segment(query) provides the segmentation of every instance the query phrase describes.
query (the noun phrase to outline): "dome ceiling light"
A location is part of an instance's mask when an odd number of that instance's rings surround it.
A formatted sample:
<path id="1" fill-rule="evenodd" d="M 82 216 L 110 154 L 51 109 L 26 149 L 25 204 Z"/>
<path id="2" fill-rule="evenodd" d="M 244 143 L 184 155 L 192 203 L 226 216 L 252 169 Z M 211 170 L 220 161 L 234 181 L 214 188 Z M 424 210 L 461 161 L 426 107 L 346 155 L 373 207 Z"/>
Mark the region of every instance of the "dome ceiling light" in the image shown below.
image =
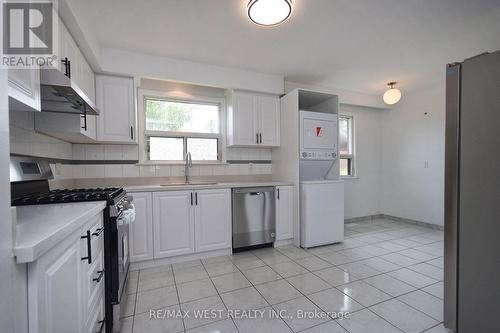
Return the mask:
<path id="1" fill-rule="evenodd" d="M 383 97 L 384 102 L 389 105 L 397 104 L 400 100 L 402 95 L 400 90 L 396 88 L 394 88 L 394 85 L 398 82 L 390 82 L 386 85 L 390 86 L 390 90 L 389 88 L 384 94 Z"/>
<path id="2" fill-rule="evenodd" d="M 291 14 L 292 10 L 292 0 L 251 0 L 248 4 L 248 15 L 250 19 L 255 23 L 262 26 L 272 26 L 277 25 L 283 22 L 289 18 Z"/>

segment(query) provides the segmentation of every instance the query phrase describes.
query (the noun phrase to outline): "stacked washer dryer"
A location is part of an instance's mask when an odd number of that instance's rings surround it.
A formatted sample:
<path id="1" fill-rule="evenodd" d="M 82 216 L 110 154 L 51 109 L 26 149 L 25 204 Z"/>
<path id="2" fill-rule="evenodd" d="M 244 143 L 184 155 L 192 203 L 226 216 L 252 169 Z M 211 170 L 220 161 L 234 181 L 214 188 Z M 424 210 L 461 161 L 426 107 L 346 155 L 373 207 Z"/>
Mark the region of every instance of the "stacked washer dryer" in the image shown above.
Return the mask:
<path id="1" fill-rule="evenodd" d="M 338 141 L 339 133 L 338 121 L 339 111 L 339 100 L 337 95 L 321 92 L 298 88 L 293 90 L 281 97 L 281 145 L 272 150 L 272 175 L 274 180 L 293 183 L 296 189 L 293 194 L 293 224 L 294 244 L 306 248 L 335 243 L 343 241 L 344 237 L 344 184 L 339 175 Z"/>
<path id="2" fill-rule="evenodd" d="M 299 141 L 300 219 L 300 245 L 305 248 L 334 243 L 343 241 L 344 237 L 344 186 L 343 181 L 339 179 L 338 168 L 334 167 L 338 160 L 338 113 L 313 112 L 301 110 L 299 114 L 299 128 L 300 134 Z"/>

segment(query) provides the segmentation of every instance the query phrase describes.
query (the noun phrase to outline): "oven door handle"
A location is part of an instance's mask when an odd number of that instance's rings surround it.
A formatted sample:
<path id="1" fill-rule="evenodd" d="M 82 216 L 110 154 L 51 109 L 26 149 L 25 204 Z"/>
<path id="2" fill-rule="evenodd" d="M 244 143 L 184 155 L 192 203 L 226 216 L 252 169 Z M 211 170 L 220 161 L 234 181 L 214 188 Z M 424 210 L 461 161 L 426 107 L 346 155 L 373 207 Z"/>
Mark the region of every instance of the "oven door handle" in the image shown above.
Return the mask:
<path id="1" fill-rule="evenodd" d="M 104 230 L 104 228 L 97 228 L 95 232 L 92 233 L 92 235 L 97 237 L 98 236 L 102 234 Z"/>
<path id="2" fill-rule="evenodd" d="M 104 319 L 97 322 L 101 325 L 100 326 L 99 330 L 94 333 L 99 333 L 103 332 L 104 324 L 105 326 L 105 320 L 106 322 L 105 318 L 102 318 Z"/>
<path id="3" fill-rule="evenodd" d="M 105 270 L 104 272 L 104 270 L 100 270 L 96 272 L 99 274 L 96 278 L 93 278 L 93 281 L 96 281 L 94 282 L 99 283 L 104 275 Z"/>
<path id="4" fill-rule="evenodd" d="M 87 247 L 87 255 L 86 257 L 82 257 L 81 260 L 87 260 L 89 265 L 90 264 L 92 263 L 92 259 L 91 242 L 91 235 L 90 230 L 87 230 L 86 234 L 85 236 L 81 236 L 81 239 L 86 239 Z"/>

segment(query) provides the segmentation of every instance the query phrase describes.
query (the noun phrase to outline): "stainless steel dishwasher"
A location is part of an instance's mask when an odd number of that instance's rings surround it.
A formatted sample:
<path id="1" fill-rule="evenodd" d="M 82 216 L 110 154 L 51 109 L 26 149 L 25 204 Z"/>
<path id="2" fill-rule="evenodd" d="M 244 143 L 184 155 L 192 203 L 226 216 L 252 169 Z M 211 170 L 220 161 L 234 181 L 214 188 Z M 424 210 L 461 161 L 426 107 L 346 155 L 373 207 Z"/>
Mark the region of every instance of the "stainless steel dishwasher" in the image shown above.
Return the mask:
<path id="1" fill-rule="evenodd" d="M 275 214 L 275 187 L 254 187 L 252 188 L 234 188 L 232 191 L 232 225 L 233 235 L 232 240 L 233 248 L 233 252 L 237 252 L 253 248 L 263 247 L 271 245 L 275 240 L 275 231 L 276 227 Z"/>

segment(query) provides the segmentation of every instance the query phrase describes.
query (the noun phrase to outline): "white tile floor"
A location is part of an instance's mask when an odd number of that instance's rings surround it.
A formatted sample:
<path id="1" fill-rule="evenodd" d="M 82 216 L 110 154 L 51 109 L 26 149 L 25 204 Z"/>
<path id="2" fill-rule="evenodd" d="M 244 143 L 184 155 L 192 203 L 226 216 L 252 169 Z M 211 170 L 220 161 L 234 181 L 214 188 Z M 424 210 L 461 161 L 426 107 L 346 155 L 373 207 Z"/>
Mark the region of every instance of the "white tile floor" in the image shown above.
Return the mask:
<path id="1" fill-rule="evenodd" d="M 443 232 L 429 228 L 380 219 L 371 221 L 347 224 L 345 243 L 305 250 L 290 246 L 276 249 L 263 249 L 234 255 L 198 260 L 131 272 L 128 290 L 126 316 L 123 320 L 122 333 L 189 332 L 223 333 L 227 332 L 252 333 L 256 332 L 361 333 L 399 332 L 412 333 L 446 333 L 441 323 L 443 319 Z M 220 310 L 223 315 L 209 318 L 150 319 L 150 309 L 166 309 L 187 311 L 200 310 Z M 267 310 L 264 317 L 256 319 L 238 318 L 227 318 L 227 310 L 248 310 L 253 309 L 284 311 L 295 318 L 270 318 Z M 301 319 L 295 316 L 297 310 L 327 312 L 350 312 L 350 318 L 321 318 Z"/>

